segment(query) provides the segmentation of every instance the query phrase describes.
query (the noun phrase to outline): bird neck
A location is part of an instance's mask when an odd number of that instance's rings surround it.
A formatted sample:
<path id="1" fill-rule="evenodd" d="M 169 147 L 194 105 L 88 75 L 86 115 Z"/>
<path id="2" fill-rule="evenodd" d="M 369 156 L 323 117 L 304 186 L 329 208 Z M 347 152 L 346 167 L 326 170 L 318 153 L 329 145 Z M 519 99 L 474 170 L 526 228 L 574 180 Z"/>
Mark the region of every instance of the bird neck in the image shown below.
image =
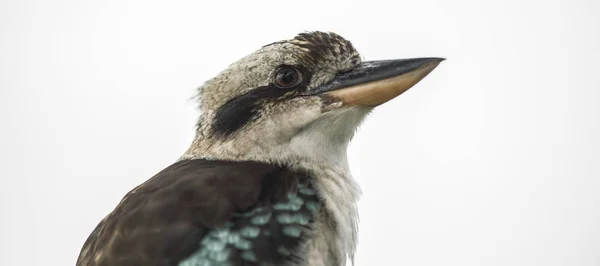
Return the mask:
<path id="1" fill-rule="evenodd" d="M 203 134 L 198 134 L 188 149 L 180 159 L 202 159 L 236 161 L 254 161 L 280 165 L 294 166 L 299 165 L 312 165 L 312 167 L 331 166 L 337 168 L 348 170 L 347 154 L 346 154 L 348 143 L 322 134 L 316 134 L 310 131 L 300 132 L 291 138 L 286 140 L 270 140 L 253 139 L 248 136 L 237 138 L 224 139 L 212 138 Z"/>
<path id="2" fill-rule="evenodd" d="M 280 165 L 293 170 L 299 170 L 310 173 L 315 183 L 315 187 L 322 198 L 326 208 L 326 212 L 318 217 L 315 237 L 310 240 L 307 249 L 308 257 L 322 257 L 324 253 L 332 255 L 336 263 L 345 261 L 346 256 L 353 259 L 357 243 L 358 227 L 358 213 L 357 202 L 361 194 L 359 186 L 350 173 L 347 161 L 346 150 L 348 142 L 340 142 L 341 138 L 331 139 L 325 134 L 314 134 L 315 130 L 306 130 L 298 134 L 286 142 L 282 143 L 267 145 L 258 141 L 232 139 L 225 141 L 215 141 L 201 135 L 197 136 L 190 148 L 181 159 L 203 159 L 237 161 L 257 161 Z"/>

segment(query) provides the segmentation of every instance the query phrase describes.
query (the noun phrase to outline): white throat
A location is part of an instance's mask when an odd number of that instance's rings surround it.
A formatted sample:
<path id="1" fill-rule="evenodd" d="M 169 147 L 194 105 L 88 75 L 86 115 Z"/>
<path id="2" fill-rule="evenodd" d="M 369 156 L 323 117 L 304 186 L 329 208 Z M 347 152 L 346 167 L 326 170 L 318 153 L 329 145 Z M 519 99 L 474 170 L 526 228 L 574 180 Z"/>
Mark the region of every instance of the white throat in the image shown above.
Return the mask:
<path id="1" fill-rule="evenodd" d="M 287 152 L 291 153 L 290 155 L 298 159 L 302 159 L 319 164 L 335 165 L 339 167 L 348 168 L 347 161 L 347 147 L 356 130 L 369 110 L 350 108 L 346 108 L 327 113 L 317 120 L 309 124 L 300 130 L 291 140 Z"/>

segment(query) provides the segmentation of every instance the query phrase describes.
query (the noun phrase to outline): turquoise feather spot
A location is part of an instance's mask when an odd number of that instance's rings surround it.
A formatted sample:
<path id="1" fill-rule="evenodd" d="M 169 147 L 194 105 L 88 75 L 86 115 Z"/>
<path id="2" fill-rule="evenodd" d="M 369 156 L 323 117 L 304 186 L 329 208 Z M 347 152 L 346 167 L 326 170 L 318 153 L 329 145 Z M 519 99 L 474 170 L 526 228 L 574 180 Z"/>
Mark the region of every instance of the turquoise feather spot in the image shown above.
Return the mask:
<path id="1" fill-rule="evenodd" d="M 202 244 L 205 246 L 207 250 L 212 251 L 220 251 L 225 247 L 226 243 L 216 239 L 212 239 L 208 237 L 207 237 L 203 239 Z"/>
<path id="2" fill-rule="evenodd" d="M 308 224 L 309 222 L 309 217 L 306 215 L 302 213 L 289 214 L 287 213 L 283 213 L 277 216 L 277 221 L 280 223 L 285 224 L 289 224 L 298 223 L 304 225 Z"/>
<path id="3" fill-rule="evenodd" d="M 283 229 L 283 233 L 288 236 L 293 237 L 298 237 L 300 236 L 302 231 L 300 227 L 294 226 L 285 226 Z"/>
<path id="4" fill-rule="evenodd" d="M 293 215 L 292 216 L 292 220 L 293 220 L 297 223 L 304 225 L 306 225 L 308 224 L 310 219 L 309 218 L 306 214 L 302 213 L 297 213 Z"/>
<path id="5" fill-rule="evenodd" d="M 293 211 L 297 211 L 300 209 L 301 205 L 292 203 L 293 202 L 288 202 L 286 203 L 278 203 L 273 206 L 274 209 L 276 210 Z"/>
<path id="6" fill-rule="evenodd" d="M 302 186 L 301 188 L 299 185 L 298 190 L 298 192 L 301 194 L 309 196 L 315 195 L 315 191 L 312 189 L 305 187 Z"/>
<path id="7" fill-rule="evenodd" d="M 288 196 L 289 202 L 293 204 L 301 205 L 305 202 L 302 199 L 295 194 L 289 194 Z"/>
<path id="8" fill-rule="evenodd" d="M 291 215 L 287 213 L 283 213 L 277 216 L 277 221 L 280 223 L 285 224 L 289 224 L 294 223 L 292 216 L 293 215 Z"/>
<path id="9" fill-rule="evenodd" d="M 319 204 L 317 202 L 311 201 L 307 201 L 305 204 L 306 208 L 311 211 L 314 212 L 318 211 L 319 207 Z"/>
<path id="10" fill-rule="evenodd" d="M 271 217 L 271 213 L 265 213 L 267 214 L 259 215 L 258 215 L 252 218 L 250 222 L 255 225 L 264 225 L 268 223 L 270 221 Z"/>
<path id="11" fill-rule="evenodd" d="M 224 249 L 226 245 L 226 243 L 222 242 L 213 242 L 209 244 L 205 244 L 207 250 L 211 251 L 216 252 L 220 251 Z"/>
<path id="12" fill-rule="evenodd" d="M 233 243 L 234 246 L 239 249 L 246 250 L 250 249 L 252 245 L 252 243 L 250 241 L 240 238 L 237 242 Z"/>
<path id="13" fill-rule="evenodd" d="M 246 251 L 241 254 L 242 259 L 253 262 L 257 261 L 257 258 L 255 254 L 251 251 Z"/>
<path id="14" fill-rule="evenodd" d="M 256 227 L 251 226 L 247 226 L 247 227 L 242 228 L 239 232 L 240 235 L 244 237 L 254 238 L 258 236 L 260 232 L 260 229 Z"/>
<path id="15" fill-rule="evenodd" d="M 229 235 L 230 234 L 229 229 L 223 228 L 219 228 L 221 229 L 215 229 L 210 232 L 209 235 L 214 237 L 217 238 L 223 238 Z"/>
<path id="16" fill-rule="evenodd" d="M 241 237 L 240 238 L 239 234 L 231 234 L 227 236 L 225 240 L 227 243 L 232 244 L 237 242 L 240 241 Z"/>

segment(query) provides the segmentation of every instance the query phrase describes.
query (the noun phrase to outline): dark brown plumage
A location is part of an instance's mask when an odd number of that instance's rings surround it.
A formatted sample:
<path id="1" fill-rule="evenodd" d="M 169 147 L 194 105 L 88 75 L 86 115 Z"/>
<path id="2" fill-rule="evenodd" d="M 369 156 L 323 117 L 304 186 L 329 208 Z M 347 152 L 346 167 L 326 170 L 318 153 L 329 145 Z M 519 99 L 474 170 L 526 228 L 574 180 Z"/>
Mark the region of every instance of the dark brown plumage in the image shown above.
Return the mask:
<path id="1" fill-rule="evenodd" d="M 226 227 L 232 232 L 236 232 L 248 226 L 258 214 L 273 216 L 282 214 L 282 210 L 278 210 L 276 203 L 285 203 L 291 193 L 295 194 L 300 185 L 311 186 L 308 175 L 265 163 L 249 162 L 210 161 L 196 159 L 180 161 L 168 167 L 127 194 L 115 210 L 98 225 L 86 242 L 77 262 L 78 266 L 85 266 L 177 265 L 185 259 L 202 248 L 201 241 L 213 230 Z M 278 250 L 284 249 L 292 251 L 303 242 L 302 237 L 289 237 L 281 233 L 286 225 L 279 222 L 274 217 L 264 224 L 253 224 L 263 232 L 249 240 L 253 242 L 250 249 L 255 258 L 267 263 L 278 263 L 291 258 Z M 229 258 L 230 265 L 255 265 L 251 258 L 244 260 L 241 256 L 244 249 L 239 249 L 232 243 Z M 309 194 L 304 200 L 318 201 L 315 195 Z M 311 213 L 305 206 L 298 210 Z M 307 225 L 297 224 L 303 228 Z"/>

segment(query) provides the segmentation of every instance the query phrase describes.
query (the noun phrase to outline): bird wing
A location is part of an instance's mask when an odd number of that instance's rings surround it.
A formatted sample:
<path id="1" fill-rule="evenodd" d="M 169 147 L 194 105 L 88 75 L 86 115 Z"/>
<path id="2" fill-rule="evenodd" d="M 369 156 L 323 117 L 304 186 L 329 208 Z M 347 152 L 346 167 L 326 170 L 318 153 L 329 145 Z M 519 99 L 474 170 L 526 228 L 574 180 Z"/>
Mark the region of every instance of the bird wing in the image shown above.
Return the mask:
<path id="1" fill-rule="evenodd" d="M 304 241 L 316 213 L 321 205 L 313 187 L 309 175 L 265 163 L 216 161 L 196 159 L 180 161 L 168 167 L 127 194 L 111 214 L 101 221 L 83 245 L 76 266 L 142 266 L 159 265 L 164 266 L 227 265 L 231 266 L 246 265 L 278 265 L 286 261 L 299 259 L 295 253 Z"/>

